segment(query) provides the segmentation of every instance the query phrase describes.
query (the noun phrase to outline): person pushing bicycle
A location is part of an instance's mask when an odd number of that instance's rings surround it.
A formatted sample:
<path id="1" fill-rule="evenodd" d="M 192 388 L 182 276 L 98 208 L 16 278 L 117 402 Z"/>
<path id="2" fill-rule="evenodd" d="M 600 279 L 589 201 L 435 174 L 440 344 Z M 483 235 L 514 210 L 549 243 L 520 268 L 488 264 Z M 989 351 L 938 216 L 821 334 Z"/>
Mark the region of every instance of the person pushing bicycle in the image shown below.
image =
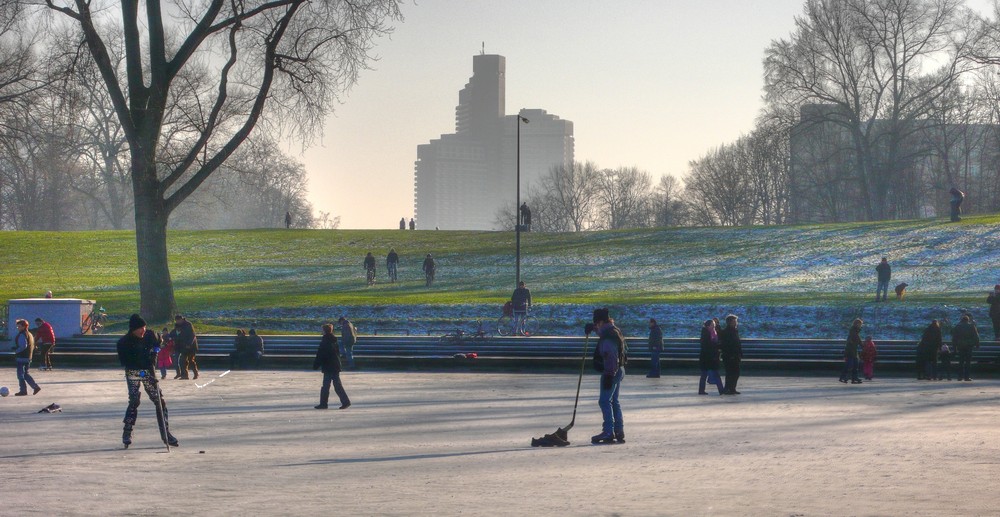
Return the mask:
<path id="1" fill-rule="evenodd" d="M 512 294 L 511 299 L 513 312 L 515 333 L 521 334 L 525 334 L 525 324 L 528 312 L 530 310 L 532 302 L 530 291 L 525 285 L 525 281 L 520 281 L 517 287 Z"/>

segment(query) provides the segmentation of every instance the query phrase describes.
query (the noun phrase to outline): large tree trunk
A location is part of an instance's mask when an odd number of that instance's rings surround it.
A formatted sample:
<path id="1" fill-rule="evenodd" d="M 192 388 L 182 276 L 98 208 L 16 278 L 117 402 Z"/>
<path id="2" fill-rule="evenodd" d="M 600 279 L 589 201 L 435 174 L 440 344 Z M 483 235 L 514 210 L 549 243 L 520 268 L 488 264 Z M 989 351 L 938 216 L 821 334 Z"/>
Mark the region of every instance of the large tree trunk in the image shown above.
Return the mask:
<path id="1" fill-rule="evenodd" d="M 140 292 L 140 314 L 149 321 L 154 323 L 169 322 L 176 309 L 176 305 L 168 263 L 166 231 L 169 215 L 155 181 L 155 166 L 149 166 L 154 170 L 139 174 L 133 173 L 133 186 L 135 202 L 135 230 Z M 143 181 L 142 178 L 154 177 L 154 181 Z"/>

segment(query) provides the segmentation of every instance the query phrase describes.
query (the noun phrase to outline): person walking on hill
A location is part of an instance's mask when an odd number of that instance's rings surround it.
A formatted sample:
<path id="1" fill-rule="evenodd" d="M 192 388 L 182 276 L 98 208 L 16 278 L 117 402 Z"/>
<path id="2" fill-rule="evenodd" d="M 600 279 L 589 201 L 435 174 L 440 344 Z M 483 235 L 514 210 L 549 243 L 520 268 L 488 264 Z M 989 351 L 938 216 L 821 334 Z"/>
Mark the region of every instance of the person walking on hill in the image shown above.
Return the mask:
<path id="1" fill-rule="evenodd" d="M 663 337 L 662 330 L 655 319 L 649 318 L 649 329 L 648 346 L 650 353 L 650 368 L 649 373 L 645 376 L 648 378 L 659 378 L 661 374 L 660 361 L 660 356 L 663 350 Z"/>
<path id="2" fill-rule="evenodd" d="M 698 394 L 701 395 L 706 395 L 706 383 L 713 384 L 717 387 L 719 394 L 722 395 L 725 388 L 723 382 L 718 373 L 720 361 L 719 339 L 717 334 L 715 320 L 709 319 L 705 321 L 701 330 L 700 341 L 699 366 L 701 371 Z"/>
<path id="3" fill-rule="evenodd" d="M 27 396 L 27 387 L 31 386 L 33 390 L 33 395 L 38 393 L 41 389 L 30 374 L 29 369 L 35 346 L 34 337 L 28 329 L 28 321 L 23 319 L 17 319 L 15 322 L 16 333 L 14 337 L 12 349 L 14 353 L 19 390 L 14 396 Z"/>
<path id="4" fill-rule="evenodd" d="M 739 395 L 740 393 L 736 388 L 741 372 L 741 362 L 743 355 L 741 341 L 738 332 L 738 319 L 736 315 L 731 314 L 726 317 L 726 327 L 719 333 L 719 341 L 721 356 L 725 370 L 725 381 L 723 393 L 730 395 Z"/>
<path id="5" fill-rule="evenodd" d="M 177 314 L 174 320 L 174 328 L 172 335 L 175 341 L 175 345 L 178 349 L 180 354 L 180 379 L 189 379 L 189 369 L 192 373 L 191 379 L 198 379 L 199 374 L 197 362 L 198 342 L 194 327 L 184 316 Z"/>
<path id="6" fill-rule="evenodd" d="M 405 217 L 402 217 L 399 222 L 399 230 L 405 230 L 406 228 L 406 222 Z"/>
<path id="7" fill-rule="evenodd" d="M 415 222 L 413 218 L 410 218 L 409 223 L 409 230 L 415 230 Z"/>
<path id="8" fill-rule="evenodd" d="M 593 324 L 585 326 L 585 334 L 589 335 L 591 331 L 597 332 L 598 340 L 594 355 L 594 368 L 602 373 L 599 396 L 599 406 L 602 412 L 602 432 L 592 437 L 592 444 L 619 442 L 624 443 L 625 437 L 621 407 L 619 401 L 620 387 L 625 374 L 625 366 L 627 362 L 625 339 L 611 319 L 607 308 L 600 308 L 593 311 Z"/>
<path id="9" fill-rule="evenodd" d="M 888 286 L 891 279 L 891 266 L 887 261 L 887 257 L 883 256 L 880 263 L 876 266 L 877 278 L 877 283 L 876 302 L 880 301 L 886 301 L 887 299 Z M 879 296 L 881 292 L 881 300 Z"/>
<path id="10" fill-rule="evenodd" d="M 978 349 L 980 345 L 980 337 L 977 329 L 970 315 L 964 314 L 961 318 L 960 322 L 953 328 L 951 338 L 952 344 L 958 357 L 958 380 L 971 381 L 970 374 L 970 368 L 972 353 L 973 349 Z"/>
<path id="11" fill-rule="evenodd" d="M 286 229 L 289 229 L 291 225 L 292 219 L 292 217 L 289 211 L 286 211 L 285 217 L 284 220 Z"/>
<path id="12" fill-rule="evenodd" d="M 957 222 L 961 221 L 961 213 L 962 215 L 961 205 L 965 197 L 965 193 L 956 188 L 952 187 L 949 192 L 952 196 L 950 202 L 950 220 L 953 222 Z"/>
<path id="13" fill-rule="evenodd" d="M 139 388 L 141 384 L 150 400 L 154 403 L 161 440 L 173 448 L 179 445 L 176 438 L 170 434 L 166 401 L 164 400 L 156 378 L 154 361 L 159 349 L 160 341 L 155 332 L 146 328 L 146 322 L 136 313 L 129 318 L 129 331 L 118 340 L 116 348 L 120 364 L 124 368 L 128 391 L 129 402 L 125 414 L 122 441 L 126 449 L 132 442 L 132 431 L 137 418 L 140 395 Z"/>
<path id="14" fill-rule="evenodd" d="M 314 409 L 327 409 L 331 383 L 341 403 L 340 409 L 346 409 L 352 404 L 342 384 L 340 377 L 342 366 L 337 348 L 337 339 L 334 333 L 334 326 L 328 323 L 322 325 L 322 337 L 313 365 L 314 370 L 321 369 L 324 375 L 320 395 L 320 402 Z"/>
<path id="15" fill-rule="evenodd" d="M 397 270 L 399 262 L 399 256 L 394 248 L 390 248 L 389 252 L 386 257 L 387 274 L 390 282 L 395 283 L 398 279 L 397 274 Z"/>
<path id="16" fill-rule="evenodd" d="M 430 253 L 428 253 L 425 258 L 422 265 L 422 269 L 425 274 L 426 287 L 430 287 L 433 283 L 436 272 L 436 264 Z"/>
<path id="17" fill-rule="evenodd" d="M 376 261 L 371 251 L 369 251 L 366 255 L 363 261 L 363 265 L 366 272 L 366 278 L 368 286 L 372 286 L 375 284 L 376 276 Z"/>
<path id="18" fill-rule="evenodd" d="M 986 301 L 989 305 L 989 316 L 991 320 L 993 328 L 995 341 L 1000 341 L 1000 284 L 996 284 L 994 288 L 993 292 L 989 294 Z"/>
<path id="19" fill-rule="evenodd" d="M 35 321 L 36 327 L 33 331 L 37 346 L 42 356 L 42 363 L 41 370 L 52 371 L 52 354 L 56 341 L 53 326 L 39 317 L 35 317 Z"/>
<path id="20" fill-rule="evenodd" d="M 357 331 L 355 326 L 345 317 L 341 317 L 338 321 L 341 327 L 341 352 L 344 357 L 347 369 L 353 369 L 356 367 L 353 354 L 353 350 L 357 341 Z"/>
<path id="21" fill-rule="evenodd" d="M 858 367 L 860 358 L 860 348 L 862 344 L 860 333 L 864 321 L 859 318 L 854 320 L 847 339 L 845 347 L 844 356 L 845 361 L 839 381 L 843 383 L 848 383 L 848 372 L 851 376 L 850 383 L 854 384 L 858 384 L 862 383 L 859 377 Z"/>

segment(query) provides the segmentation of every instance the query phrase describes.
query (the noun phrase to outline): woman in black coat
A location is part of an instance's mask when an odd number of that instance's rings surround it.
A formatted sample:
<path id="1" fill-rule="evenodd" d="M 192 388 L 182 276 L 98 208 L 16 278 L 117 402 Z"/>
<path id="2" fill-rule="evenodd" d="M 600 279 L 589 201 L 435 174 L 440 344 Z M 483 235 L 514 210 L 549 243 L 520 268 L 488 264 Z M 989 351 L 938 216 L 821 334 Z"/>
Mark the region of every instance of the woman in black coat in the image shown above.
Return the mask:
<path id="1" fill-rule="evenodd" d="M 718 373 L 720 361 L 719 356 L 719 340 L 714 321 L 710 319 L 705 321 L 701 331 L 700 344 L 699 365 L 701 370 L 701 374 L 699 384 L 699 394 L 708 394 L 705 390 L 706 386 L 706 379 L 709 383 L 715 384 L 721 396 L 724 390 L 724 385 Z"/>
<path id="2" fill-rule="evenodd" d="M 337 339 L 333 330 L 333 325 L 328 323 L 322 326 L 323 334 L 313 366 L 314 370 L 321 369 L 324 374 L 320 397 L 320 403 L 314 409 L 327 409 L 331 382 L 341 402 L 339 409 L 347 409 L 351 404 L 350 400 L 343 387 L 340 377 L 340 373 L 342 369 L 337 346 Z"/>

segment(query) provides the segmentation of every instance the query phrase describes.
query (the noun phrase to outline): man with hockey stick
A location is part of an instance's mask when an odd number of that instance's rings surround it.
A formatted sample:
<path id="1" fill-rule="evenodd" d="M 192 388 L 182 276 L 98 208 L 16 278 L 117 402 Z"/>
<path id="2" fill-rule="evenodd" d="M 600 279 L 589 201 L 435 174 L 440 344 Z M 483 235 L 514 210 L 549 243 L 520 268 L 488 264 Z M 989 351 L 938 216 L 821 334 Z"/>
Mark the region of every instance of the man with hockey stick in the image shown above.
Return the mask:
<path id="1" fill-rule="evenodd" d="M 588 325 L 585 329 L 586 335 L 595 330 L 598 336 L 598 341 L 593 358 L 595 370 L 601 372 L 601 380 L 599 402 L 603 418 L 602 432 L 592 437 L 592 443 L 612 443 L 616 441 L 623 444 L 625 440 L 621 408 L 619 402 L 620 385 L 625 375 L 624 367 L 627 362 L 625 342 L 620 330 L 615 326 L 607 308 L 600 308 L 593 311 L 593 325 Z"/>
<path id="2" fill-rule="evenodd" d="M 136 313 L 129 318 L 129 331 L 116 343 L 119 360 L 125 371 L 125 377 L 128 388 L 129 403 L 125 414 L 122 440 L 126 449 L 131 443 L 132 430 L 137 418 L 137 411 L 140 404 L 140 394 L 139 389 L 140 383 L 155 406 L 161 438 L 168 447 L 177 447 L 178 443 L 175 437 L 170 434 L 166 404 L 162 397 L 154 371 L 156 354 L 159 350 L 160 341 L 155 332 L 146 329 L 146 322 Z"/>

